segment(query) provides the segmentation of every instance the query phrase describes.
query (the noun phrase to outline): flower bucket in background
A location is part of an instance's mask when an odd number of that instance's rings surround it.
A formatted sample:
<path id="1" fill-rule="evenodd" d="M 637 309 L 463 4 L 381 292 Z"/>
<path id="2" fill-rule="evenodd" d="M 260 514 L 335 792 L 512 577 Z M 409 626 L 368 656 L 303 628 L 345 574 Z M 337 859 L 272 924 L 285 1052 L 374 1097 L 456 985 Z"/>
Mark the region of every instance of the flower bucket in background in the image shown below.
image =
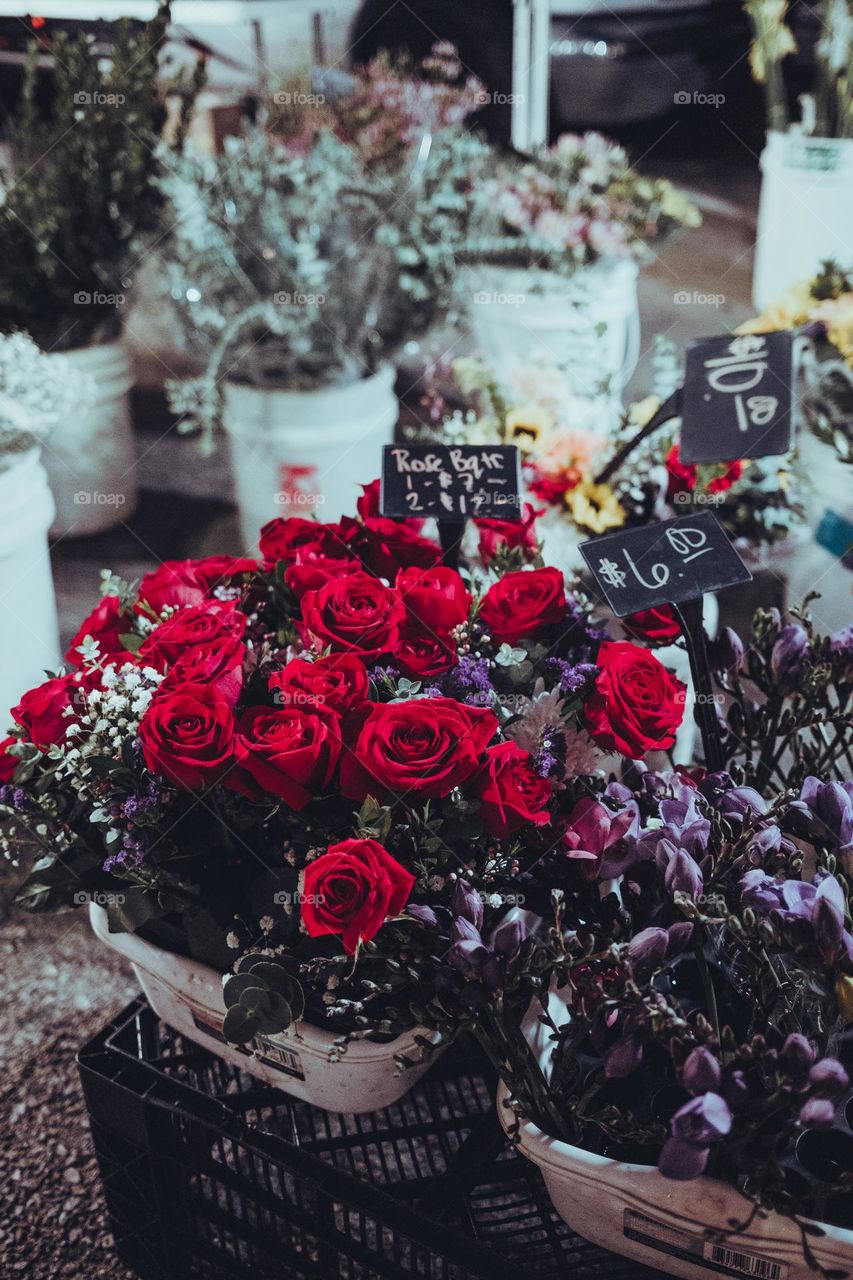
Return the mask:
<path id="1" fill-rule="evenodd" d="M 853 506 L 851 491 L 852 468 L 840 460 L 834 449 L 818 440 L 808 431 L 800 430 L 798 443 L 803 473 L 812 482 L 805 495 L 806 529 L 802 541 L 798 542 L 795 555 L 790 555 L 786 587 L 786 606 L 800 608 L 807 594 L 813 591 L 821 594 L 809 606 L 818 630 L 829 635 L 849 625 L 853 604 Z"/>
<path id="2" fill-rule="evenodd" d="M 56 503 L 56 516 L 51 531 L 52 536 L 94 535 L 128 518 L 134 511 L 137 499 L 135 452 L 131 421 L 129 394 L 132 382 L 129 359 L 122 342 L 112 342 L 61 353 L 74 371 L 90 376 L 94 386 L 94 399 L 55 425 L 45 452 L 45 464 Z"/>
<path id="3" fill-rule="evenodd" d="M 247 1073 L 315 1106 L 334 1112 L 360 1114 L 388 1107 L 402 1098 L 427 1071 L 432 1058 L 418 1062 L 422 1055 L 414 1037 L 436 1038 L 430 1032 L 417 1028 L 383 1044 L 359 1039 L 340 1049 L 340 1033 L 324 1030 L 303 1021 L 284 1032 L 254 1038 L 251 1049 L 229 1044 L 223 1039 L 222 1028 L 226 1011 L 221 975 L 205 963 L 164 950 L 130 932 L 110 933 L 105 908 L 93 901 L 89 907 L 91 927 L 98 938 L 129 961 L 152 1008 L 168 1025 Z M 413 1058 L 417 1064 L 398 1072 L 395 1058 L 402 1053 Z"/>
<path id="4" fill-rule="evenodd" d="M 540 1169 L 557 1214 L 578 1234 L 595 1244 L 650 1267 L 687 1280 L 707 1280 L 722 1273 L 765 1277 L 769 1280 L 813 1280 L 815 1273 L 804 1259 L 802 1229 L 796 1221 L 777 1213 L 758 1214 L 743 1231 L 729 1231 L 729 1222 L 744 1223 L 751 1217 L 752 1204 L 733 1187 L 705 1175 L 683 1183 L 666 1178 L 653 1166 L 632 1164 L 595 1154 L 548 1136 L 532 1122 L 521 1122 L 517 1139 L 520 1151 Z M 853 1242 L 853 1231 L 822 1225 L 823 1235 L 809 1236 L 809 1247 L 824 1268 L 849 1271 Z M 501 1082 L 498 1092 L 498 1115 L 508 1132 L 515 1116 L 505 1105 L 508 1091 Z M 706 1237 L 709 1229 L 723 1233 L 716 1240 Z"/>
<path id="5" fill-rule="evenodd" d="M 333 522 L 355 509 L 362 485 L 375 477 L 381 465 L 381 447 L 391 443 L 398 414 L 393 367 L 387 366 L 372 376 L 351 384 L 308 391 L 267 390 L 239 383 L 226 384 L 223 423 L 229 439 L 244 548 L 255 549 L 258 529 L 276 516 L 315 516 L 324 522 Z"/>
<path id="6" fill-rule="evenodd" d="M 631 258 L 601 262 L 580 268 L 570 276 L 543 270 L 483 265 L 471 270 L 475 286 L 471 305 L 471 329 L 481 353 L 500 379 L 513 363 L 535 356 L 565 370 L 573 394 L 583 398 L 610 397 L 617 402 L 638 361 L 640 342 L 640 323 L 637 295 L 637 265 Z"/>
<path id="7" fill-rule="evenodd" d="M 815 137 L 795 132 L 770 132 L 761 159 L 762 181 L 756 243 L 752 302 L 761 311 L 773 305 L 789 288 L 815 275 L 822 261 L 831 257 L 845 267 L 853 262 L 853 139 Z"/>
<path id="8" fill-rule="evenodd" d="M 43 681 L 45 670 L 55 670 L 62 662 L 53 582 L 47 537 L 55 508 L 39 449 L 33 448 L 21 454 L 8 456 L 8 464 L 0 472 L 0 638 L 2 642 L 2 660 L 0 664 L 0 710 L 3 714 L 3 730 L 10 724 L 9 712 L 23 694 Z"/>

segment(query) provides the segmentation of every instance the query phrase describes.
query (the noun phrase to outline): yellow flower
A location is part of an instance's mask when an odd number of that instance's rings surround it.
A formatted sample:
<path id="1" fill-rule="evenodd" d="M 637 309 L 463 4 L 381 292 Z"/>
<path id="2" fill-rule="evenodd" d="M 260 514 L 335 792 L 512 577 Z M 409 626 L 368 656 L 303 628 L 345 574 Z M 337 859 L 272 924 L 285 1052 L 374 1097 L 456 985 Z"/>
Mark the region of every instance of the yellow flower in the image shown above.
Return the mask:
<path id="1" fill-rule="evenodd" d="M 622 527 L 625 521 L 625 513 L 612 489 L 606 484 L 597 484 L 589 477 L 565 494 L 564 499 L 567 510 L 576 524 L 598 534 L 610 529 Z"/>
<path id="2" fill-rule="evenodd" d="M 664 180 L 660 184 L 660 206 L 662 214 L 672 219 L 685 227 L 692 228 L 700 226 L 702 222 L 702 217 L 700 211 L 689 199 L 685 193 Z"/>
<path id="3" fill-rule="evenodd" d="M 841 353 L 847 362 L 853 364 L 853 293 L 849 292 L 840 295 L 838 298 L 825 300 L 812 310 L 810 319 L 822 321 L 826 325 L 829 340 Z"/>
<path id="4" fill-rule="evenodd" d="M 813 300 L 811 296 L 811 286 L 809 282 L 800 282 L 762 314 L 743 323 L 735 331 L 740 334 L 752 334 L 788 330 L 805 323 L 809 320 Z"/>
<path id="5" fill-rule="evenodd" d="M 642 400 L 631 404 L 628 413 L 629 421 L 636 426 L 643 427 L 652 419 L 659 409 L 661 404 L 659 397 L 650 394 Z"/>
<path id="6" fill-rule="evenodd" d="M 517 444 L 522 451 L 531 451 L 553 430 L 554 420 L 551 414 L 542 406 L 534 404 L 527 404 L 509 410 L 505 417 L 505 436 L 509 442 Z"/>

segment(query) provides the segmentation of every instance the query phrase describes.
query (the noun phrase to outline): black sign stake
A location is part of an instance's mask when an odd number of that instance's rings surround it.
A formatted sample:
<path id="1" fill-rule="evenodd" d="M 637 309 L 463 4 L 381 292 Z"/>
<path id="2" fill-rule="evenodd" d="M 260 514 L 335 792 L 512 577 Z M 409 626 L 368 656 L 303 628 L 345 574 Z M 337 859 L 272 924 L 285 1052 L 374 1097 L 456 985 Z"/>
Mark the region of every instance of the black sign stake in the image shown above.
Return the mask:
<path id="1" fill-rule="evenodd" d="M 637 446 L 663 425 L 681 414 L 681 388 L 677 388 L 660 407 L 651 419 L 629 440 L 625 443 L 609 461 L 595 479 L 595 483 L 600 484 L 607 483 Z"/>
<path id="2" fill-rule="evenodd" d="M 466 521 L 454 522 L 438 521 L 438 528 L 442 551 L 442 561 L 445 566 L 454 569 L 458 569 L 460 551 L 466 525 Z"/>
<path id="3" fill-rule="evenodd" d="M 680 624 L 687 648 L 694 688 L 695 704 L 694 716 L 701 735 L 706 766 L 712 773 L 724 770 L 725 760 L 716 714 L 715 700 L 704 631 L 702 598 L 698 597 L 673 606 L 674 612 Z"/>

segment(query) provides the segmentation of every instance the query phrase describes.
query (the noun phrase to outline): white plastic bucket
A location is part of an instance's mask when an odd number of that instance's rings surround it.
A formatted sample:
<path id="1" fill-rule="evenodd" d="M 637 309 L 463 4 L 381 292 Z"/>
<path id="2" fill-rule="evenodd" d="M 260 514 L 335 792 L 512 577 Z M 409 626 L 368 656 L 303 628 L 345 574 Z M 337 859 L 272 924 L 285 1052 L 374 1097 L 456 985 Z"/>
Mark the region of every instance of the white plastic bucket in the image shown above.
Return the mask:
<path id="1" fill-rule="evenodd" d="M 796 132 L 771 132 L 761 157 L 762 183 L 757 232 L 753 284 L 753 303 L 760 312 L 777 302 L 789 288 L 812 277 L 824 259 L 833 258 L 843 266 L 853 263 L 853 140 L 813 137 Z"/>
<path id="2" fill-rule="evenodd" d="M 229 439 L 242 534 L 247 551 L 256 549 L 258 530 L 275 516 L 315 516 L 323 522 L 334 522 L 344 515 L 354 515 L 361 486 L 380 475 L 382 446 L 391 443 L 399 409 L 394 389 L 394 369 L 388 366 L 372 376 L 345 386 L 306 391 L 266 390 L 235 383 L 226 384 L 223 423 Z"/>
<path id="3" fill-rule="evenodd" d="M 128 356 L 121 341 L 64 352 L 61 357 L 79 372 L 90 376 L 94 384 L 94 399 L 56 425 L 45 446 L 45 464 L 56 501 L 56 517 L 50 533 L 54 536 L 95 534 L 124 520 L 134 511 L 137 499 L 135 450 L 132 432 L 129 394 L 132 378 Z"/>
<path id="4" fill-rule="evenodd" d="M 777 1280 L 815 1280 L 804 1258 L 800 1225 L 779 1213 L 757 1215 L 746 1230 L 729 1232 L 721 1242 L 706 1239 L 705 1232 L 710 1228 L 726 1233 L 730 1221 L 744 1222 L 750 1217 L 751 1205 L 733 1186 L 705 1176 L 684 1183 L 666 1179 L 655 1167 L 618 1162 L 549 1137 L 532 1123 L 522 1121 L 518 1137 L 521 1152 L 540 1169 L 557 1213 L 579 1235 L 603 1248 L 685 1280 L 710 1280 L 723 1274 L 773 1277 Z M 853 1231 L 825 1225 L 823 1236 L 809 1236 L 809 1245 L 822 1267 L 848 1272 L 853 1254 Z M 497 1110 L 506 1131 L 515 1117 L 506 1105 L 507 1089 L 499 1084 Z"/>
<path id="5" fill-rule="evenodd" d="M 853 543 L 853 467 L 841 461 L 833 448 L 802 430 L 798 443 L 803 473 L 810 483 L 804 497 L 807 525 L 806 534 L 791 545 L 789 552 L 786 592 L 786 605 L 799 607 L 808 593 L 815 591 L 821 595 L 809 605 L 817 631 L 822 634 L 830 634 L 850 625 L 853 620 L 853 571 L 846 568 L 840 559 Z"/>
<path id="6" fill-rule="evenodd" d="M 515 362 L 535 358 L 565 370 L 572 394 L 582 398 L 620 397 L 637 363 L 640 345 L 640 324 L 637 294 L 638 267 L 632 259 L 605 260 L 564 276 L 552 271 L 483 265 L 473 270 L 474 287 L 471 310 L 471 328 L 483 357 L 501 379 Z"/>
<path id="7" fill-rule="evenodd" d="M 153 1010 L 172 1027 L 230 1063 L 273 1086 L 323 1109 L 341 1113 L 361 1114 L 385 1108 L 400 1100 L 428 1070 L 430 1059 L 397 1073 L 394 1060 L 399 1053 L 412 1057 L 417 1064 L 422 1055 L 414 1037 L 439 1038 L 420 1027 L 383 1044 L 358 1039 L 341 1050 L 334 1048 L 338 1035 L 304 1022 L 285 1032 L 255 1038 L 250 1049 L 227 1044 L 221 1036 L 225 1011 L 221 975 L 202 963 L 161 949 L 131 933 L 109 933 L 107 912 L 94 901 L 89 906 L 90 923 L 97 938 L 128 959 Z"/>
<path id="8" fill-rule="evenodd" d="M 56 670 L 61 663 L 56 607 L 47 536 L 54 513 L 54 503 L 38 448 L 13 457 L 9 466 L 0 470 L 0 708 L 4 716 L 0 728 L 4 732 L 11 722 L 9 712 L 25 692 L 43 682 L 46 670 Z"/>

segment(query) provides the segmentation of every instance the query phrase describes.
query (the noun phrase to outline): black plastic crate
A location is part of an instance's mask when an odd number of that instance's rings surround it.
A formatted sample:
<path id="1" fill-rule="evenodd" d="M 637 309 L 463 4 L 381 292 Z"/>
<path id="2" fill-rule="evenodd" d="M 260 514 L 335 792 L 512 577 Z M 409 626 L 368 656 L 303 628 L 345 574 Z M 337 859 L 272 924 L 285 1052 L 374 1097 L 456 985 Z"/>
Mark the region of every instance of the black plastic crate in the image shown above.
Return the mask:
<path id="1" fill-rule="evenodd" d="M 161 1022 L 142 999 L 131 1004 L 80 1052 L 78 1059 L 117 1249 L 125 1262 L 148 1280 L 237 1280 L 374 1280 L 414 1276 L 429 1280 L 517 1280 L 521 1266 L 541 1280 L 648 1280 L 659 1275 L 580 1240 L 554 1213 L 539 1172 L 504 1143 L 493 1107 L 494 1081 L 474 1046 L 453 1047 L 396 1106 L 368 1115 L 335 1115 L 312 1107 L 258 1081 L 192 1043 Z"/>

